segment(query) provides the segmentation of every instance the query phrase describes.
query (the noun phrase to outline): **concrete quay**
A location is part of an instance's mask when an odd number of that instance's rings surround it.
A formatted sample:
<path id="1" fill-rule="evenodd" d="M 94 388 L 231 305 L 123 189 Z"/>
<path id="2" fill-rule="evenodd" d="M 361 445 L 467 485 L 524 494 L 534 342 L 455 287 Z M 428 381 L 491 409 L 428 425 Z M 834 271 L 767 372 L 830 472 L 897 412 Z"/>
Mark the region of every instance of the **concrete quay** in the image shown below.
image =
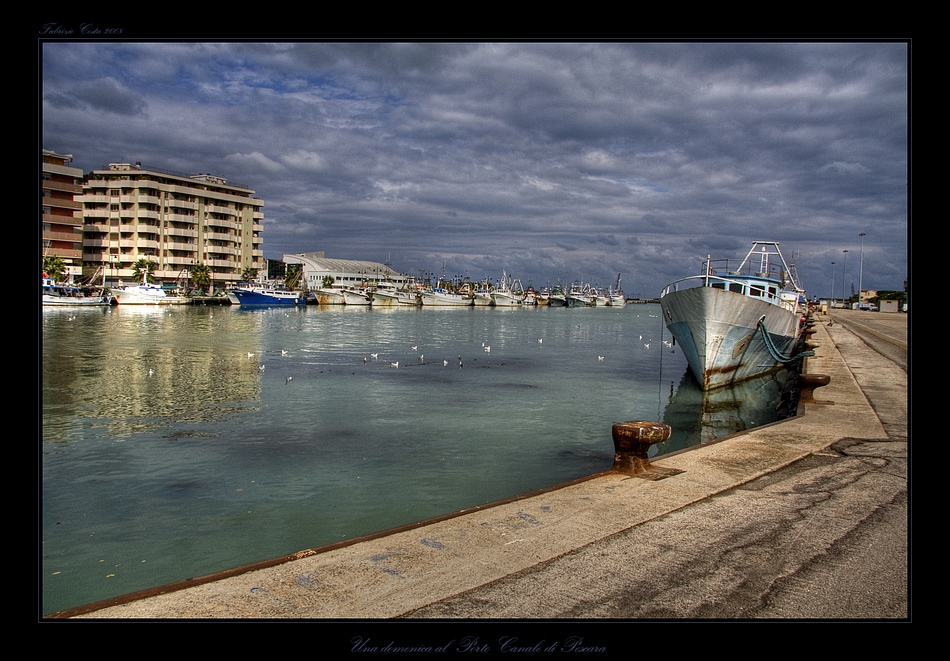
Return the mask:
<path id="1" fill-rule="evenodd" d="M 834 310 L 829 316 L 815 316 L 814 355 L 807 359 L 805 373 L 829 375 L 831 382 L 814 390 L 814 403 L 801 403 L 797 417 L 735 434 L 717 442 L 657 458 L 651 463 L 658 471 L 638 477 L 611 471 L 533 494 L 322 549 L 308 550 L 269 563 L 197 579 L 58 614 L 53 617 L 89 620 L 378 620 L 525 621 L 532 620 L 883 620 L 910 623 L 912 611 L 909 512 L 909 404 L 907 315 Z M 897 348 L 898 363 L 878 352 L 862 336 Z M 340 629 L 341 646 L 368 645 L 370 640 Z M 610 443 L 610 423 L 605 423 L 604 443 Z"/>

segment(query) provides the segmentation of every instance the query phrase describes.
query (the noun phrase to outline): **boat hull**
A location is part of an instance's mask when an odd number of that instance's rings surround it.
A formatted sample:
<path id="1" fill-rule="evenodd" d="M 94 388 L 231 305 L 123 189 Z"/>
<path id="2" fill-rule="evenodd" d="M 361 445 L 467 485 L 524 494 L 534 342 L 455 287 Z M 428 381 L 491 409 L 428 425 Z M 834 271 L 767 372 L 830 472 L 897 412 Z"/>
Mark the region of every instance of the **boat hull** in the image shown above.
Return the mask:
<path id="1" fill-rule="evenodd" d="M 745 295 L 711 287 L 695 287 L 667 293 L 659 302 L 666 325 L 686 357 L 691 371 L 703 389 L 708 390 L 726 386 L 776 370 L 783 366 L 772 355 L 758 327 L 759 320 L 764 317 L 764 323 L 775 349 L 783 355 L 791 355 L 797 343 L 801 318 L 798 313 Z"/>
<path id="2" fill-rule="evenodd" d="M 159 286 L 145 286 L 122 288 L 112 291 L 117 304 L 125 306 L 132 305 L 182 305 L 190 302 L 189 298 L 182 296 L 169 296 Z"/>
<path id="3" fill-rule="evenodd" d="M 231 301 L 243 306 L 285 306 L 304 305 L 306 302 L 304 295 L 299 292 L 266 290 L 246 289 L 233 289 L 228 292 L 228 296 Z"/>
<path id="4" fill-rule="evenodd" d="M 493 304 L 497 307 L 520 307 L 522 303 L 522 296 L 511 292 L 492 292 L 492 298 Z"/>
<path id="5" fill-rule="evenodd" d="M 474 305 L 474 300 L 472 297 L 446 292 L 424 292 L 422 295 L 422 305 L 432 307 L 470 307 Z"/>

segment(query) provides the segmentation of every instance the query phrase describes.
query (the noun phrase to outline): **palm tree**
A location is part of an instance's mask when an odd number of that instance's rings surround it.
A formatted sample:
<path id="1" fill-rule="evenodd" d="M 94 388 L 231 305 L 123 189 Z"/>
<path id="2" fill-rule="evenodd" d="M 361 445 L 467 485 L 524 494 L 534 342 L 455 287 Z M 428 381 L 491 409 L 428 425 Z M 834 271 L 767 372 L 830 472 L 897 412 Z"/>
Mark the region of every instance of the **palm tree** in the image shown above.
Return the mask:
<path id="1" fill-rule="evenodd" d="M 303 273 L 302 272 L 302 268 L 298 267 L 299 268 L 287 268 L 284 278 L 284 283 L 287 288 L 292 290 L 297 289 L 300 284 Z"/>
<path id="2" fill-rule="evenodd" d="M 142 281 L 144 276 L 146 282 L 153 282 L 153 278 L 152 273 L 156 265 L 155 263 L 145 258 L 140 258 L 133 264 L 133 277 L 135 281 Z"/>
<path id="3" fill-rule="evenodd" d="M 250 282 L 256 279 L 258 274 L 258 269 L 248 266 L 243 269 L 242 274 L 242 281 Z"/>
<path id="4" fill-rule="evenodd" d="M 331 288 L 335 281 L 333 277 L 329 275 L 325 275 L 322 281 L 323 288 Z"/>
<path id="5" fill-rule="evenodd" d="M 204 290 L 211 284 L 211 275 L 209 267 L 201 263 L 197 263 L 192 266 L 190 276 L 195 287 Z"/>
<path id="6" fill-rule="evenodd" d="M 62 282 L 66 276 L 66 269 L 65 262 L 62 257 L 54 255 L 48 255 L 43 258 L 42 270 L 48 277 L 52 278 L 57 282 Z"/>

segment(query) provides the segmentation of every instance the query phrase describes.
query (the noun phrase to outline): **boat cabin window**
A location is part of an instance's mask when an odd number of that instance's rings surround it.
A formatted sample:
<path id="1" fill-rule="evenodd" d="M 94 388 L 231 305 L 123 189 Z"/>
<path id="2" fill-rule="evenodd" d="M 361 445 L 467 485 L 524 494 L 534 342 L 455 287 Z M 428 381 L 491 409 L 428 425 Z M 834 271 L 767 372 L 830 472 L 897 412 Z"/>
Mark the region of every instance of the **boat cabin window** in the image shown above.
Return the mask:
<path id="1" fill-rule="evenodd" d="M 713 288 L 721 289 L 725 289 L 725 283 L 720 281 L 718 281 L 710 283 L 710 287 Z"/>
<path id="2" fill-rule="evenodd" d="M 741 284 L 737 283 L 731 283 L 729 286 L 729 291 L 730 291 L 741 294 L 743 292 L 743 288 Z"/>
<path id="3" fill-rule="evenodd" d="M 750 292 L 749 292 L 751 296 L 756 296 L 761 297 L 765 294 L 762 286 L 758 285 L 751 285 L 750 288 Z"/>

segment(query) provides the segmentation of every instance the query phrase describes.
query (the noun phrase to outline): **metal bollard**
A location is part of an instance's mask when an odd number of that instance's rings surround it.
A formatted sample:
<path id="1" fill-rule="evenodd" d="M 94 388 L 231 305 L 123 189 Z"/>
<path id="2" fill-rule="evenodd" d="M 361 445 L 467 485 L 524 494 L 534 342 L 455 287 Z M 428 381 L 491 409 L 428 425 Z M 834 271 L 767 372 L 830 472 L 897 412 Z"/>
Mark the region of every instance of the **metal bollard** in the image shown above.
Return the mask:
<path id="1" fill-rule="evenodd" d="M 668 440 L 671 435 L 671 427 L 663 423 L 643 421 L 627 421 L 613 424 L 612 433 L 615 450 L 615 456 L 612 470 L 624 474 L 656 480 L 683 472 L 679 470 L 656 467 L 650 464 L 647 453 L 652 445 Z"/>
<path id="2" fill-rule="evenodd" d="M 799 403 L 817 403 L 814 397 L 814 390 L 830 383 L 831 376 L 823 374 L 801 374 L 798 381 L 799 391 Z"/>

